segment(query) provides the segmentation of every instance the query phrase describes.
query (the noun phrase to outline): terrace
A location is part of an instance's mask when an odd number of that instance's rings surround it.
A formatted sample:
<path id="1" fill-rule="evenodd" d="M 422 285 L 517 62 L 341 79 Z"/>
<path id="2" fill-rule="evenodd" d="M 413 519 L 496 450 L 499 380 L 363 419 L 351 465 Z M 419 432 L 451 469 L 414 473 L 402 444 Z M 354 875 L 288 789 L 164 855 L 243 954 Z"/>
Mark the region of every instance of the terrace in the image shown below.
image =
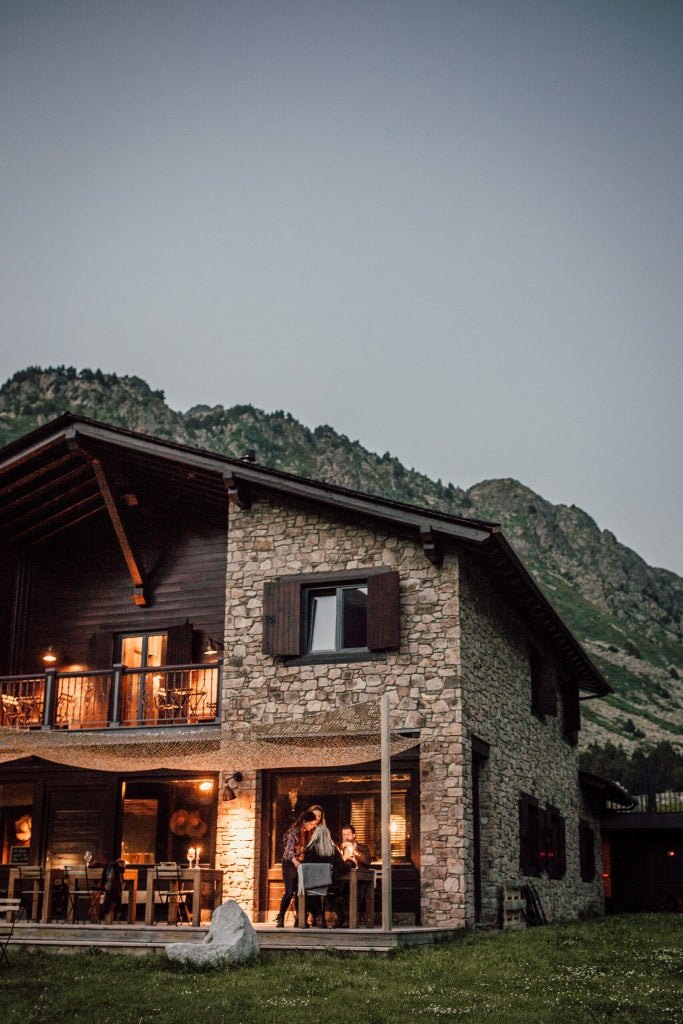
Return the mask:
<path id="1" fill-rule="evenodd" d="M 100 729 L 204 724 L 219 722 L 220 662 L 195 664 L 131 668 L 120 663 L 107 670 L 67 671 L 63 673 L 51 668 L 41 673 L 0 677 L 0 724 L 18 730 L 38 729 L 53 730 Z"/>

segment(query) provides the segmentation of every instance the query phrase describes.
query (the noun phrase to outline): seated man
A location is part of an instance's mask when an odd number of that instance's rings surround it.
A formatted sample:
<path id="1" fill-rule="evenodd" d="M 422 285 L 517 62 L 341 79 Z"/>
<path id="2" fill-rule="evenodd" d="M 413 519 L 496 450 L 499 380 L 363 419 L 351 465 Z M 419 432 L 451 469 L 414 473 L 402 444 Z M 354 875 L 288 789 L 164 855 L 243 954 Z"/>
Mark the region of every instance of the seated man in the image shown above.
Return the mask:
<path id="1" fill-rule="evenodd" d="M 369 868 L 373 859 L 370 849 L 364 844 L 357 842 L 355 828 L 349 824 L 342 828 L 340 849 L 342 857 L 342 899 L 340 905 L 340 913 L 337 927 L 347 926 L 348 922 L 348 908 L 349 890 L 348 879 L 344 879 L 343 875 L 357 868 Z M 364 907 L 369 881 L 360 881 L 358 887 L 358 907 Z"/>

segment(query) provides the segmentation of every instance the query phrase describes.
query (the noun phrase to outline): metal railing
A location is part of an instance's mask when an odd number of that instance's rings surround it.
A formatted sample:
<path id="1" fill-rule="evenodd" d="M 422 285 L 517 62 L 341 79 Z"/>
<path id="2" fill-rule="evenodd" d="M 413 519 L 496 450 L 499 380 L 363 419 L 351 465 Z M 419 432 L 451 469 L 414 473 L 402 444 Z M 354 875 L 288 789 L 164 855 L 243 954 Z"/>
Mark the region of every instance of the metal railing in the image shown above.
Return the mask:
<path id="1" fill-rule="evenodd" d="M 606 809 L 622 813 L 683 813 L 683 792 L 675 791 L 664 791 L 658 792 L 652 790 L 638 794 L 631 793 L 633 804 L 627 808 L 608 801 Z"/>
<path id="2" fill-rule="evenodd" d="M 61 673 L 51 669 L 40 675 L 0 677 L 0 724 L 15 729 L 90 729 L 120 727 L 161 726 L 215 722 L 219 717 L 221 664 L 217 662 L 185 665 L 138 668 L 116 665 L 112 669 Z"/>

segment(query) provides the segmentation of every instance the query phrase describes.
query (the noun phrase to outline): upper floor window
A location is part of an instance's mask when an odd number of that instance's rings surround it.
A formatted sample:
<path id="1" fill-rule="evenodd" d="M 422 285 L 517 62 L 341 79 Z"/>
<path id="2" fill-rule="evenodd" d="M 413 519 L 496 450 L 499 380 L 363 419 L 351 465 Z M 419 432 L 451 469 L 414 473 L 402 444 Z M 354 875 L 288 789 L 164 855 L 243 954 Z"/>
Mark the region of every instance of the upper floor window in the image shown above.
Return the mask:
<path id="1" fill-rule="evenodd" d="M 317 573 L 286 577 L 264 584 L 264 612 L 263 653 L 285 657 L 302 657 L 320 660 L 366 658 L 400 645 L 399 597 L 399 577 L 397 572 L 382 568 L 364 570 L 347 570 L 334 573 Z"/>
<path id="2" fill-rule="evenodd" d="M 548 715 L 553 716 L 557 715 L 557 673 L 554 661 L 532 644 L 529 647 L 529 655 L 531 690 L 531 703 L 532 711 L 540 717 Z"/>
<path id="3" fill-rule="evenodd" d="M 367 585 L 348 585 L 329 588 L 308 590 L 305 595 L 307 616 L 306 645 L 305 649 L 308 654 L 328 651 L 347 651 L 367 650 Z"/>

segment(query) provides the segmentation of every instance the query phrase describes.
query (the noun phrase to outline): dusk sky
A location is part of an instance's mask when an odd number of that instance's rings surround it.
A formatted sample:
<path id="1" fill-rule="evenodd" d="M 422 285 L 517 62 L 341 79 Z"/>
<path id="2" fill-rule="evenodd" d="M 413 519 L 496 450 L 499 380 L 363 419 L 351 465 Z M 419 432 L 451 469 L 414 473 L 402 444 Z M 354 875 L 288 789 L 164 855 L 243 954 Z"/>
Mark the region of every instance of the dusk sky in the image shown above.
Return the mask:
<path id="1" fill-rule="evenodd" d="M 328 424 L 380 454 L 388 450 L 408 466 L 464 488 L 485 478 L 515 477 L 553 502 L 575 503 L 651 563 L 683 573 L 681 452 L 683 357 L 683 0 L 368 0 L 248 2 L 193 0 L 0 0 L 1 382 L 26 365 L 68 365 L 141 376 L 179 411 L 201 403 L 284 409 L 309 426 Z"/>

